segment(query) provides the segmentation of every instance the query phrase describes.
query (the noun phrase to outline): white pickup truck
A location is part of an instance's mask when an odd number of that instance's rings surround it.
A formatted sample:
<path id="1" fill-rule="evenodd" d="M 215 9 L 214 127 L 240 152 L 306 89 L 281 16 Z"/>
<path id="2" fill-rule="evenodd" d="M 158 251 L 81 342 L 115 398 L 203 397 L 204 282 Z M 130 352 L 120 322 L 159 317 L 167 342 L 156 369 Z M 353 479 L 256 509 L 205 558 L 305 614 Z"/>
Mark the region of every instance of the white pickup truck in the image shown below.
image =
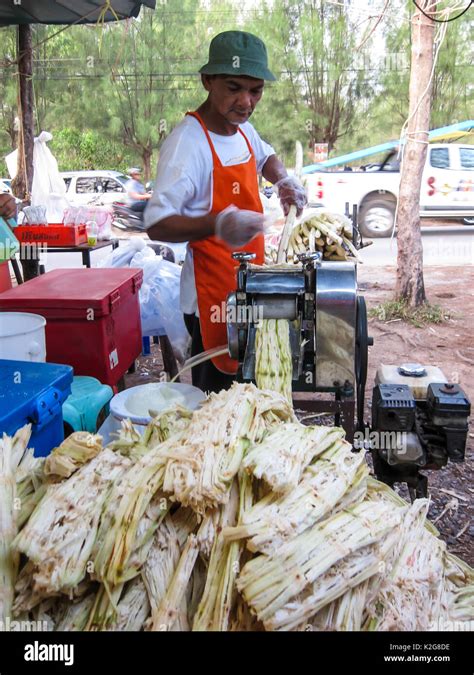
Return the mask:
<path id="1" fill-rule="evenodd" d="M 363 235 L 370 237 L 382 237 L 389 236 L 393 230 L 395 210 L 399 189 L 400 174 L 396 152 L 392 152 L 380 165 L 368 165 L 365 170 L 341 170 L 331 171 L 324 169 L 304 175 L 303 181 L 307 187 L 309 206 L 322 206 L 337 212 L 344 213 L 347 201 L 352 212 L 352 204 L 358 205 L 358 215 L 359 227 Z M 465 224 L 474 225 L 474 145 L 452 144 L 429 144 L 426 162 L 423 172 L 420 196 L 420 216 L 427 218 L 454 218 L 463 220 Z"/>

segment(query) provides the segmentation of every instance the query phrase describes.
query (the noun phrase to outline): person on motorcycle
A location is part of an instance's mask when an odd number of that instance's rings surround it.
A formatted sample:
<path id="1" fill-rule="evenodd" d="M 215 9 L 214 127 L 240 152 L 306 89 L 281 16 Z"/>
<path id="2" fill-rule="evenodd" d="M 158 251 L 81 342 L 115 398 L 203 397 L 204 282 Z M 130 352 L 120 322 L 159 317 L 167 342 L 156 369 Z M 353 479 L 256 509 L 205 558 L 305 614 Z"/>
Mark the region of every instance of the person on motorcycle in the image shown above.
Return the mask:
<path id="1" fill-rule="evenodd" d="M 127 193 L 129 207 L 133 210 L 139 212 L 143 212 L 151 195 L 146 190 L 144 186 L 141 182 L 141 170 L 138 168 L 132 168 L 128 170 L 128 174 L 130 177 L 125 186 Z"/>
<path id="2" fill-rule="evenodd" d="M 263 93 L 265 81 L 277 79 L 268 68 L 266 46 L 257 36 L 242 31 L 226 31 L 213 38 L 210 45 L 208 63 L 200 69 L 202 84 L 209 95 L 196 111 L 188 113 L 166 139 L 161 147 L 153 196 L 145 212 L 145 223 L 149 237 L 166 242 L 189 242 L 181 277 L 181 308 L 192 339 L 191 355 L 227 344 L 225 301 L 229 293 L 235 290 L 237 261 L 231 256 L 234 251 L 244 251 L 255 254 L 254 262 L 262 265 L 264 260 L 264 218 L 258 183 L 258 173 L 262 174 L 277 190 L 284 213 L 294 204 L 299 215 L 307 201 L 305 191 L 297 179 L 290 177 L 271 145 L 263 141 L 249 120 Z M 224 353 L 191 369 L 193 384 L 205 391 L 218 391 L 231 387 L 239 363 Z"/>

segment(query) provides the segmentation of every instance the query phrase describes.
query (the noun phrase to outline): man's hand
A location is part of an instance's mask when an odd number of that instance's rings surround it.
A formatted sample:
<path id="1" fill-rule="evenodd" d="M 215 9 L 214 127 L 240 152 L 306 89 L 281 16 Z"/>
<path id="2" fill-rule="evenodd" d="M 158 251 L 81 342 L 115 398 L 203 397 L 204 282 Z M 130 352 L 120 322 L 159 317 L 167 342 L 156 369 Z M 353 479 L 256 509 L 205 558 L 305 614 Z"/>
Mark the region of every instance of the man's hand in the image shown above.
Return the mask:
<path id="1" fill-rule="evenodd" d="M 278 195 L 285 216 L 287 216 L 291 205 L 295 205 L 297 210 L 297 216 L 300 216 L 304 207 L 307 203 L 307 196 L 304 188 L 298 180 L 293 176 L 286 176 L 286 177 L 276 182 L 273 186 Z"/>
<path id="2" fill-rule="evenodd" d="M 257 235 L 263 233 L 264 229 L 265 216 L 257 212 L 245 210 L 241 210 L 236 207 L 231 205 L 217 215 L 215 223 L 215 235 L 226 243 L 231 248 L 240 248 L 246 244 Z"/>
<path id="3" fill-rule="evenodd" d="M 11 195 L 7 194 L 0 194 L 0 216 L 8 219 L 16 216 L 16 204 L 15 200 Z"/>

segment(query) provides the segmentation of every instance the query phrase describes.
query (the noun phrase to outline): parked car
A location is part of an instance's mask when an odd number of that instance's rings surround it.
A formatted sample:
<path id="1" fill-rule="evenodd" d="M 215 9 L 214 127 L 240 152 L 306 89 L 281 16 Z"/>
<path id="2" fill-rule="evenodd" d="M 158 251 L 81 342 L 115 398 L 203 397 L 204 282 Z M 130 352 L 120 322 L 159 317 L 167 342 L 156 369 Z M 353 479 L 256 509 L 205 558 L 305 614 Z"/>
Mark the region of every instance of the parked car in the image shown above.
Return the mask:
<path id="1" fill-rule="evenodd" d="M 334 171 L 314 172 L 304 176 L 310 206 L 324 206 L 333 211 L 344 213 L 345 203 L 357 204 L 359 211 L 359 227 L 362 233 L 369 237 L 381 237 L 388 236 L 392 233 L 400 179 L 399 166 L 394 152 L 391 152 L 379 166 L 375 165 L 367 170 L 354 172 Z M 425 166 L 423 171 L 420 198 L 420 216 L 427 218 L 451 218 L 462 219 L 466 225 L 474 225 L 474 146 L 453 143 L 449 144 L 433 143 L 428 148 Z"/>
<path id="2" fill-rule="evenodd" d="M 101 171 L 97 170 L 91 171 L 62 172 L 61 175 L 65 182 L 66 186 L 66 197 L 71 204 L 75 206 L 97 203 L 108 205 L 117 200 L 123 200 L 126 195 L 125 184 L 130 178 L 119 171 L 105 170 Z"/>

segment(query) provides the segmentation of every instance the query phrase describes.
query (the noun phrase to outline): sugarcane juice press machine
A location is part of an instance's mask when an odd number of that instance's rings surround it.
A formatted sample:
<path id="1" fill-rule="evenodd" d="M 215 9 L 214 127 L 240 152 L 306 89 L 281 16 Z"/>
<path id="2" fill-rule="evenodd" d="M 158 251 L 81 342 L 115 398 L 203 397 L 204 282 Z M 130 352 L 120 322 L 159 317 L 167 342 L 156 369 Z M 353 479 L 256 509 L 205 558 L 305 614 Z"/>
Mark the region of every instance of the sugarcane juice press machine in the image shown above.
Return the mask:
<path id="1" fill-rule="evenodd" d="M 370 448 L 376 476 L 392 486 L 396 482 L 406 482 L 413 497 L 427 495 L 427 477 L 420 473 L 420 469 L 440 469 L 449 461 L 462 462 L 464 458 L 471 404 L 459 385 L 447 381 L 440 369 L 412 364 L 393 366 L 381 365 L 376 375 L 372 399 L 372 418 L 370 426 L 364 420 L 364 402 L 368 361 L 368 348 L 373 342 L 368 333 L 366 305 L 363 296 L 358 294 L 356 265 L 352 262 L 322 261 L 320 252 L 305 253 L 299 256 L 300 265 L 269 267 L 252 265 L 253 254 L 237 252 L 233 257 L 239 261 L 236 290 L 227 297 L 227 331 L 229 355 L 239 361 L 238 379 L 243 382 L 255 381 L 255 340 L 259 319 L 288 319 L 293 370 L 292 384 L 295 408 L 313 413 L 328 413 L 334 416 L 335 424 L 345 429 L 347 438 L 357 448 Z"/>

